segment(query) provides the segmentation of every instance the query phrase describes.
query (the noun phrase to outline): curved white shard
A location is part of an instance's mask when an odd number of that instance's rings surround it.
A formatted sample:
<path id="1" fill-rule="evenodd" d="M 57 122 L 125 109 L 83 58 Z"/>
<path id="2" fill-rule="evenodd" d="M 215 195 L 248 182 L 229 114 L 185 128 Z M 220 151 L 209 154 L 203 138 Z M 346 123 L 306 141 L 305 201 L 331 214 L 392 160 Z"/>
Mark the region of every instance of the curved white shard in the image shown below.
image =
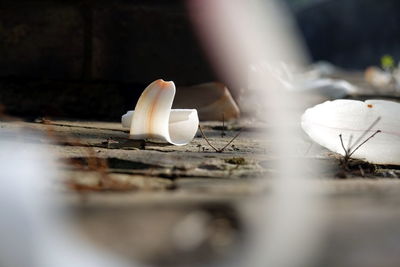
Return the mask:
<path id="1" fill-rule="evenodd" d="M 199 122 L 197 111 L 196 109 L 171 109 L 175 94 L 175 84 L 171 81 L 167 82 L 160 79 L 153 82 L 144 90 L 137 103 L 134 111 L 128 111 L 122 118 L 122 126 L 130 129 L 130 138 L 134 139 L 155 138 L 163 140 L 175 145 L 184 145 L 190 142 L 194 137 L 197 131 Z"/>
<path id="2" fill-rule="evenodd" d="M 334 101 L 328 101 L 306 110 L 302 117 L 302 127 L 307 134 L 316 142 L 334 152 L 344 155 L 346 154 L 342 146 L 339 135 L 342 135 L 344 147 L 351 152 L 364 141 L 379 130 L 381 131 L 363 145 L 350 157 L 364 160 L 371 163 L 400 165 L 400 103 L 382 100 L 368 100 L 364 102 L 355 100 L 336 100 Z"/>

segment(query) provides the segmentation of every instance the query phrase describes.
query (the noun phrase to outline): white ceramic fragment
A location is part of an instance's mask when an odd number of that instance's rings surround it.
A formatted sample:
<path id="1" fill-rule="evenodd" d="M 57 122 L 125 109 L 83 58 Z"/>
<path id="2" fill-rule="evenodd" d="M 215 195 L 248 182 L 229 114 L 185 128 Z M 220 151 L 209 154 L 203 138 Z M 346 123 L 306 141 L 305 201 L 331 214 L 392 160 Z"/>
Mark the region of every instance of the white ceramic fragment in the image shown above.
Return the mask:
<path id="1" fill-rule="evenodd" d="M 382 100 L 368 100 L 364 102 L 355 100 L 336 100 L 334 101 L 328 101 L 306 110 L 302 117 L 302 127 L 312 140 L 334 152 L 345 155 L 339 136 L 341 133 L 345 148 L 352 150 L 378 130 L 381 131 L 359 148 L 352 156 L 352 158 L 364 160 L 371 163 L 400 165 L 400 103 Z"/>
<path id="2" fill-rule="evenodd" d="M 153 82 L 144 90 L 137 103 L 134 111 L 128 111 L 122 118 L 122 126 L 130 129 L 130 138 L 137 139 L 154 138 L 164 140 L 175 145 L 184 145 L 190 142 L 194 137 L 198 128 L 199 121 L 196 109 L 177 109 L 171 110 L 172 105 L 176 91 L 174 83 L 171 81 L 167 82 L 160 79 Z"/>
<path id="3" fill-rule="evenodd" d="M 175 118 L 180 110 L 185 110 L 189 107 L 196 109 L 200 120 L 207 121 L 217 121 L 238 119 L 240 116 L 240 110 L 229 90 L 224 84 L 217 82 L 210 82 L 191 86 L 189 87 L 178 87 L 179 91 L 176 95 L 171 112 L 171 119 Z M 131 117 L 134 111 L 127 111 L 129 112 L 122 117 L 122 123 L 123 127 L 129 128 Z"/>

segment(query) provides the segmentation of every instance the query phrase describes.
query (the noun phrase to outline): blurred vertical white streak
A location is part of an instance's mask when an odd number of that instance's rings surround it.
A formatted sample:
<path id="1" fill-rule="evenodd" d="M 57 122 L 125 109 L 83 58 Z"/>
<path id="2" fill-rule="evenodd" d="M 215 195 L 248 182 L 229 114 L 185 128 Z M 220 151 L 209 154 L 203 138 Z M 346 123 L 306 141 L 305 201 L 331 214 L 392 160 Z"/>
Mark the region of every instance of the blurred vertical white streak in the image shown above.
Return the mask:
<path id="1" fill-rule="evenodd" d="M 260 97 L 255 98 L 258 103 L 240 103 L 244 105 L 259 105 L 262 109 L 261 113 L 271 127 L 271 132 L 264 137 L 277 141 L 272 143 L 272 155 L 278 159 L 275 167 L 279 170 L 274 178 L 272 197 L 264 197 L 257 214 L 261 227 L 254 229 L 254 238 L 244 266 L 309 266 L 311 260 L 318 252 L 318 246 L 321 233 L 321 201 L 315 197 L 316 183 L 312 179 L 312 173 L 307 173 L 306 168 L 313 169 L 315 174 L 318 167 L 295 156 L 295 140 L 299 138 L 300 131 L 299 124 L 302 100 L 287 93 L 270 72 L 261 70 L 254 76 L 248 77 L 249 66 L 259 66 L 266 62 L 286 62 L 301 67 L 305 61 L 304 52 L 291 23 L 291 18 L 277 2 L 270 0 L 190 0 L 188 5 L 194 24 L 216 70 L 224 79 L 236 84 L 236 88 L 249 87 L 249 83 Z"/>
<path id="2" fill-rule="evenodd" d="M 245 74 L 250 63 L 257 63 L 262 60 L 267 61 L 286 61 L 296 63 L 304 63 L 305 58 L 303 53 L 298 53 L 300 44 L 295 37 L 292 23 L 289 16 L 272 1 L 246 0 L 193 0 L 188 1 L 191 14 L 201 41 L 205 48 L 213 65 L 218 73 L 226 79 L 242 82 L 246 80 Z"/>
<path id="3" fill-rule="evenodd" d="M 60 174 L 56 169 L 55 158 L 50 151 L 45 148 L 43 144 L 22 142 L 17 140 L 33 140 L 40 137 L 31 136 L 15 131 L 4 135 L 4 131 L 0 131 L 0 258 L 0 266 L 5 267 L 99 267 L 120 267 L 128 265 L 81 240 L 68 222 L 69 218 L 55 193 L 52 185 Z"/>

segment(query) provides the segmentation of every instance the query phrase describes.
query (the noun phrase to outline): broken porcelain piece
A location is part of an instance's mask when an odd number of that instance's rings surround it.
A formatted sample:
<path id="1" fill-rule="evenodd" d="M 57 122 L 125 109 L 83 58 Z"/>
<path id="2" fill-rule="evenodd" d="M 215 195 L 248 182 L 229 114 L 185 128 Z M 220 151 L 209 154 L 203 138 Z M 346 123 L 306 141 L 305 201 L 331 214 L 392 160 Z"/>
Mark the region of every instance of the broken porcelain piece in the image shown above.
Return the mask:
<path id="1" fill-rule="evenodd" d="M 198 128 L 199 121 L 196 109 L 171 109 L 175 94 L 175 84 L 171 81 L 167 82 L 160 79 L 153 82 L 144 90 L 137 103 L 134 111 L 128 111 L 122 118 L 122 126 L 126 128 L 130 128 L 130 139 L 137 139 L 154 138 L 164 140 L 175 145 L 184 145 L 189 143 L 194 137 Z"/>
<path id="2" fill-rule="evenodd" d="M 190 108 L 188 107 L 196 108 L 198 112 L 200 120 L 204 121 L 207 120 L 230 120 L 240 118 L 240 111 L 228 88 L 224 84 L 217 82 L 210 82 L 208 83 L 204 83 L 188 87 L 181 88 L 177 94 L 174 103 L 174 108 Z"/>
<path id="3" fill-rule="evenodd" d="M 342 145 L 339 135 L 342 135 L 343 143 L 344 147 L 351 152 L 358 146 L 379 130 L 380 132 L 366 142 L 350 157 L 363 160 L 371 163 L 400 165 L 400 120 L 398 114 L 400 114 L 400 104 L 395 102 L 382 100 L 368 100 L 364 102 L 355 100 L 336 100 L 334 101 L 328 101 L 306 110 L 302 117 L 302 127 L 312 140 L 334 152 L 344 155 L 346 154 Z"/>

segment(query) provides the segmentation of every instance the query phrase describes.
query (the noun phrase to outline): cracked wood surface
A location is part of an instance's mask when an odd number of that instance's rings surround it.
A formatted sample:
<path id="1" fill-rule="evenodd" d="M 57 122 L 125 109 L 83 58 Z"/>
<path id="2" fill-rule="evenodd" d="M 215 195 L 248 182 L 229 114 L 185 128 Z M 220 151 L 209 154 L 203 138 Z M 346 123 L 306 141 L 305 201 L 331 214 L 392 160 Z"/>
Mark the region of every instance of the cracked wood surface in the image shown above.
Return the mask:
<path id="1" fill-rule="evenodd" d="M 134 142 L 127 140 L 128 132 L 117 123 L 51 120 L 39 120 L 35 122 L 1 122 L 0 126 L 5 134 L 10 129 L 42 133 L 39 138 L 25 141 L 38 146 L 47 145 L 59 159 L 58 163 L 63 175 L 55 180 L 55 187 L 67 204 L 75 213 L 75 220 L 82 232 L 97 243 L 126 257 L 158 265 L 185 266 L 194 262 L 208 263 L 234 255 L 246 243 L 247 223 L 249 219 L 244 216 L 243 204 L 253 200 L 252 196 L 270 192 L 271 188 L 268 177 L 276 171 L 272 164 L 276 159 L 270 152 L 270 145 L 274 140 L 263 140 L 262 132 L 270 127 L 262 123 L 249 123 L 245 121 L 227 124 L 226 137 L 221 137 L 221 124 L 216 122 L 203 122 L 202 126 L 206 135 L 215 146 L 222 147 L 243 127 L 243 133 L 222 153 L 215 153 L 199 133 L 189 145 L 178 147 L 151 140 Z M 295 157 L 317 161 L 326 167 L 316 182 L 325 186 L 317 194 L 326 198 L 328 225 L 326 243 L 317 266 L 397 266 L 400 262 L 397 256 L 400 251 L 400 231 L 397 226 L 400 219 L 400 213 L 397 208 L 400 201 L 400 170 L 392 166 L 372 166 L 355 162 L 351 172 L 343 174 L 337 156 L 315 144 L 310 146 L 310 142 L 305 135 L 296 141 Z M 187 245 L 185 229 L 193 224 L 202 230 L 203 236 Z M 378 258 L 381 265 L 367 264 L 367 259 Z M 262 185 L 254 182 L 265 180 Z M 19 138 L 10 134 L 9 138 Z"/>

